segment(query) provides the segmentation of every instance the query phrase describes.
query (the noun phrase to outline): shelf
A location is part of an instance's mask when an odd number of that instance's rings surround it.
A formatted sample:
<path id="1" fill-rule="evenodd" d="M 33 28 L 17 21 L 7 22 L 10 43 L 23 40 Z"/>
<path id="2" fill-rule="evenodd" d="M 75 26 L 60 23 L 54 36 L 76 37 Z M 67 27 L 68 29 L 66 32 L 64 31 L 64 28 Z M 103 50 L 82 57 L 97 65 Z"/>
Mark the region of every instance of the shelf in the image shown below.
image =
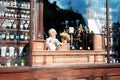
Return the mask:
<path id="1" fill-rule="evenodd" d="M 7 6 L 7 8 L 19 10 L 30 10 L 30 8 L 19 7 L 13 6 Z"/>
<path id="2" fill-rule="evenodd" d="M 0 16 L 0 19 L 9 19 L 20 20 L 31 20 L 29 19 L 18 18 L 8 17 Z"/>
<path id="3" fill-rule="evenodd" d="M 25 32 L 29 32 L 31 30 L 26 30 L 16 29 L 12 29 L 4 28 L 0 28 L 0 31 L 14 31 Z"/>
<path id="4" fill-rule="evenodd" d="M 18 43 L 25 44 L 29 43 L 29 40 L 24 41 L 14 40 L 0 40 L 0 43 L 3 43 L 1 44 L 6 43 L 11 43 L 9 44 L 13 43 L 17 44 Z"/>

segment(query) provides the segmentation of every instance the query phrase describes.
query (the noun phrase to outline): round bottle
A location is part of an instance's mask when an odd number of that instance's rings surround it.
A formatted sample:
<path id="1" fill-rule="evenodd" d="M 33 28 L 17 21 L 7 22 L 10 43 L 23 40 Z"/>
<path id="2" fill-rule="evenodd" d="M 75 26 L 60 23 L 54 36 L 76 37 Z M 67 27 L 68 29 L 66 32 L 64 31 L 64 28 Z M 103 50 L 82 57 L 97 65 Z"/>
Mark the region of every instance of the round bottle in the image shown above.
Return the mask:
<path id="1" fill-rule="evenodd" d="M 23 40 L 24 39 L 24 35 L 23 32 L 20 36 L 20 39 Z"/>

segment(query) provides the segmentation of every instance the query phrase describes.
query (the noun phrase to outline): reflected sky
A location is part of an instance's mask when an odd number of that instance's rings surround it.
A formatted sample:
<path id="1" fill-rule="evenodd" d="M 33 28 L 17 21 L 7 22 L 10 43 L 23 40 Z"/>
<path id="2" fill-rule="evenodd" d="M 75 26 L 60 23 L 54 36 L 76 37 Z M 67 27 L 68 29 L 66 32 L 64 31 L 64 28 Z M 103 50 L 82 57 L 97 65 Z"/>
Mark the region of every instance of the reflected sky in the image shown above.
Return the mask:
<path id="1" fill-rule="evenodd" d="M 106 1 L 105 3 L 106 0 L 49 0 L 49 2 L 53 3 L 53 1 L 56 1 L 58 6 L 63 9 L 71 9 L 72 6 L 72 10 L 75 12 L 80 13 L 84 16 L 82 17 L 86 17 L 86 5 L 88 6 L 87 7 L 92 5 L 93 8 L 94 6 L 94 11 L 98 12 L 96 13 L 100 13 L 104 10 L 100 7 L 104 7 L 105 9 L 105 5 Z M 108 0 L 109 2 L 109 8 L 110 14 L 112 17 L 112 23 L 119 21 L 120 21 L 120 8 L 119 10 L 120 6 L 120 0 Z M 91 1 L 91 4 L 89 5 L 86 4 L 89 4 L 86 2 Z"/>

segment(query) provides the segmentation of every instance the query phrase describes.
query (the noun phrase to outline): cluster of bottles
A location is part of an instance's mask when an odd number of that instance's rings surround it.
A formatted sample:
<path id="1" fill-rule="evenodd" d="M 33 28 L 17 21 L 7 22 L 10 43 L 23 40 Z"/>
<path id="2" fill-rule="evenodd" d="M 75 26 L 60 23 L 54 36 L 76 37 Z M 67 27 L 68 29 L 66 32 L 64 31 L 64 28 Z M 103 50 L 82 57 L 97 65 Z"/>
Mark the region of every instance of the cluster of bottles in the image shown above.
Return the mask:
<path id="1" fill-rule="evenodd" d="M 118 51 L 112 49 L 109 51 L 110 55 L 110 63 L 119 63 L 120 62 L 119 53 Z M 107 50 L 105 50 L 105 56 L 107 56 Z M 107 59 L 106 62 L 107 64 Z"/>
<path id="2" fill-rule="evenodd" d="M 30 19 L 30 11 L 26 10 L 17 11 L 13 9 L 6 9 L 5 11 L 1 11 L 0 14 L 0 16 L 13 18 L 17 18 L 26 19 Z"/>
<path id="3" fill-rule="evenodd" d="M 29 33 L 25 32 L 26 33 L 21 32 L 23 33 L 17 33 L 13 31 L 9 32 L 4 32 L 0 34 L 1 41 L 2 40 L 29 40 L 30 38 Z"/>
<path id="4" fill-rule="evenodd" d="M 1 46 L 0 51 L 1 49 L 0 54 L 1 52 L 1 57 L 5 57 L 6 58 L 6 62 L 5 60 L 6 63 L 1 62 L 3 61 L 0 62 L 0 66 L 4 65 L 2 66 L 9 66 L 7 67 L 14 66 L 19 66 L 17 65 L 25 66 L 25 59 L 21 57 L 27 56 L 28 54 L 28 47 L 21 46 L 17 47 L 15 47 L 11 45 L 12 46 L 7 47 L 5 46 Z M 19 58 L 18 59 L 18 57 L 19 57 Z"/>
<path id="5" fill-rule="evenodd" d="M 86 26 L 80 23 L 80 20 L 72 21 L 67 21 L 66 19 L 65 23 L 66 27 L 65 26 L 65 31 L 70 34 L 70 49 L 73 50 L 93 50 L 93 40 L 92 42 L 93 38 L 93 35 L 89 32 L 89 28 Z"/>
<path id="6" fill-rule="evenodd" d="M 7 6 L 16 7 L 21 8 L 25 8 L 30 9 L 30 2 L 27 2 L 19 0 L 0 0 L 0 5 Z"/>
<path id="7" fill-rule="evenodd" d="M 21 29 L 28 30 L 29 28 L 30 21 L 28 20 L 25 21 L 25 20 L 20 21 L 20 23 L 16 22 L 18 21 L 6 19 L 5 20 L 3 23 L 4 24 L 1 24 L 2 29 L 3 28 L 15 29 L 19 29 L 23 30 Z"/>
<path id="8" fill-rule="evenodd" d="M 89 33 L 90 34 L 87 34 L 83 32 L 82 32 L 80 36 L 77 36 L 73 34 L 72 36 L 73 38 L 72 42 L 71 40 L 70 43 L 71 41 L 70 45 L 70 49 L 73 50 L 93 50 L 93 40 L 92 42 L 93 38 L 93 35 Z"/>

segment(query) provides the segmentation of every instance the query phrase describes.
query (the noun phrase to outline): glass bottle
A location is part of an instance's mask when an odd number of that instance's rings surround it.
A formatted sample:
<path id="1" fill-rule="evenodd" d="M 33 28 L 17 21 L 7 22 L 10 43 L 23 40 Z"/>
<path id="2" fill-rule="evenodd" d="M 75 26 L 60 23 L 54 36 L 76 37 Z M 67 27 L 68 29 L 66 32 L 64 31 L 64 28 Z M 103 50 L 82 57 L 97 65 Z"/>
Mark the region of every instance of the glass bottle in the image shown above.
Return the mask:
<path id="1" fill-rule="evenodd" d="M 21 31 L 23 28 L 23 22 L 21 22 L 20 27 Z"/>
<path id="2" fill-rule="evenodd" d="M 17 26 L 14 20 L 13 24 L 13 28 L 16 29 Z"/>
<path id="3" fill-rule="evenodd" d="M 10 33 L 8 31 L 6 35 L 6 40 L 9 40 L 10 38 Z"/>
<path id="4" fill-rule="evenodd" d="M 27 40 L 29 39 L 29 37 L 28 33 L 25 33 L 25 35 L 24 39 Z"/>
<path id="5" fill-rule="evenodd" d="M 87 50 L 90 50 L 90 46 L 86 47 L 89 49 Z"/>
<path id="6" fill-rule="evenodd" d="M 11 17 L 11 10 L 9 10 L 8 13 L 8 17 Z"/>
<path id="7" fill-rule="evenodd" d="M 21 59 L 21 66 L 24 66 L 25 64 L 25 60 L 23 59 Z"/>
<path id="8" fill-rule="evenodd" d="M 25 30 L 26 29 L 28 29 L 29 25 L 27 21 L 26 23 L 24 23 Z"/>
<path id="9" fill-rule="evenodd" d="M 14 40 L 14 33 L 12 31 L 10 34 L 10 40 Z"/>
<path id="10" fill-rule="evenodd" d="M 12 26 L 12 22 L 9 23 L 9 28 L 13 27 Z"/>
<path id="11" fill-rule="evenodd" d="M 5 39 L 6 37 L 6 33 L 4 33 L 6 32 L 2 33 L 1 37 L 2 35 L 2 39 Z"/>
<path id="12" fill-rule="evenodd" d="M 14 6 L 16 7 L 17 6 L 17 2 L 18 1 L 14 0 L 13 5 Z"/>
<path id="13" fill-rule="evenodd" d="M 30 9 L 30 3 L 28 1 L 27 6 L 27 8 Z"/>
<path id="14" fill-rule="evenodd" d="M 9 67 L 11 66 L 11 58 L 9 57 L 7 57 L 6 66 Z"/>
<path id="15" fill-rule="evenodd" d="M 19 12 L 21 13 L 21 18 L 22 18 L 26 17 L 24 16 L 24 12 L 23 11 Z"/>
<path id="16" fill-rule="evenodd" d="M 10 6 L 13 6 L 14 4 L 15 3 L 11 0 L 10 2 Z"/>
<path id="17" fill-rule="evenodd" d="M 24 8 L 24 4 L 26 3 L 22 2 L 21 3 L 21 8 Z"/>
<path id="18" fill-rule="evenodd" d="M 20 46 L 19 49 L 19 56 L 23 56 L 23 51 L 24 47 L 22 46 Z"/>
<path id="19" fill-rule="evenodd" d="M 9 10 L 5 11 L 5 17 L 8 17 L 8 11 Z"/>
<path id="20" fill-rule="evenodd" d="M 16 58 L 14 61 L 14 66 L 17 67 L 18 65 L 18 60 Z"/>
<path id="21" fill-rule="evenodd" d="M 27 3 L 25 1 L 24 8 L 27 8 Z"/>
<path id="22" fill-rule="evenodd" d="M 0 5 L 3 5 L 3 2 L 0 0 Z"/>
<path id="23" fill-rule="evenodd" d="M 24 33 L 21 33 L 20 38 L 22 40 L 24 40 Z"/>
<path id="24" fill-rule="evenodd" d="M 18 57 L 18 53 L 17 48 L 15 48 L 14 57 Z"/>
<path id="25" fill-rule="evenodd" d="M 81 51 L 83 49 L 81 45 L 79 48 Z"/>
<path id="26" fill-rule="evenodd" d="M 15 38 L 16 40 L 20 40 L 20 36 L 17 32 L 15 35 Z"/>

